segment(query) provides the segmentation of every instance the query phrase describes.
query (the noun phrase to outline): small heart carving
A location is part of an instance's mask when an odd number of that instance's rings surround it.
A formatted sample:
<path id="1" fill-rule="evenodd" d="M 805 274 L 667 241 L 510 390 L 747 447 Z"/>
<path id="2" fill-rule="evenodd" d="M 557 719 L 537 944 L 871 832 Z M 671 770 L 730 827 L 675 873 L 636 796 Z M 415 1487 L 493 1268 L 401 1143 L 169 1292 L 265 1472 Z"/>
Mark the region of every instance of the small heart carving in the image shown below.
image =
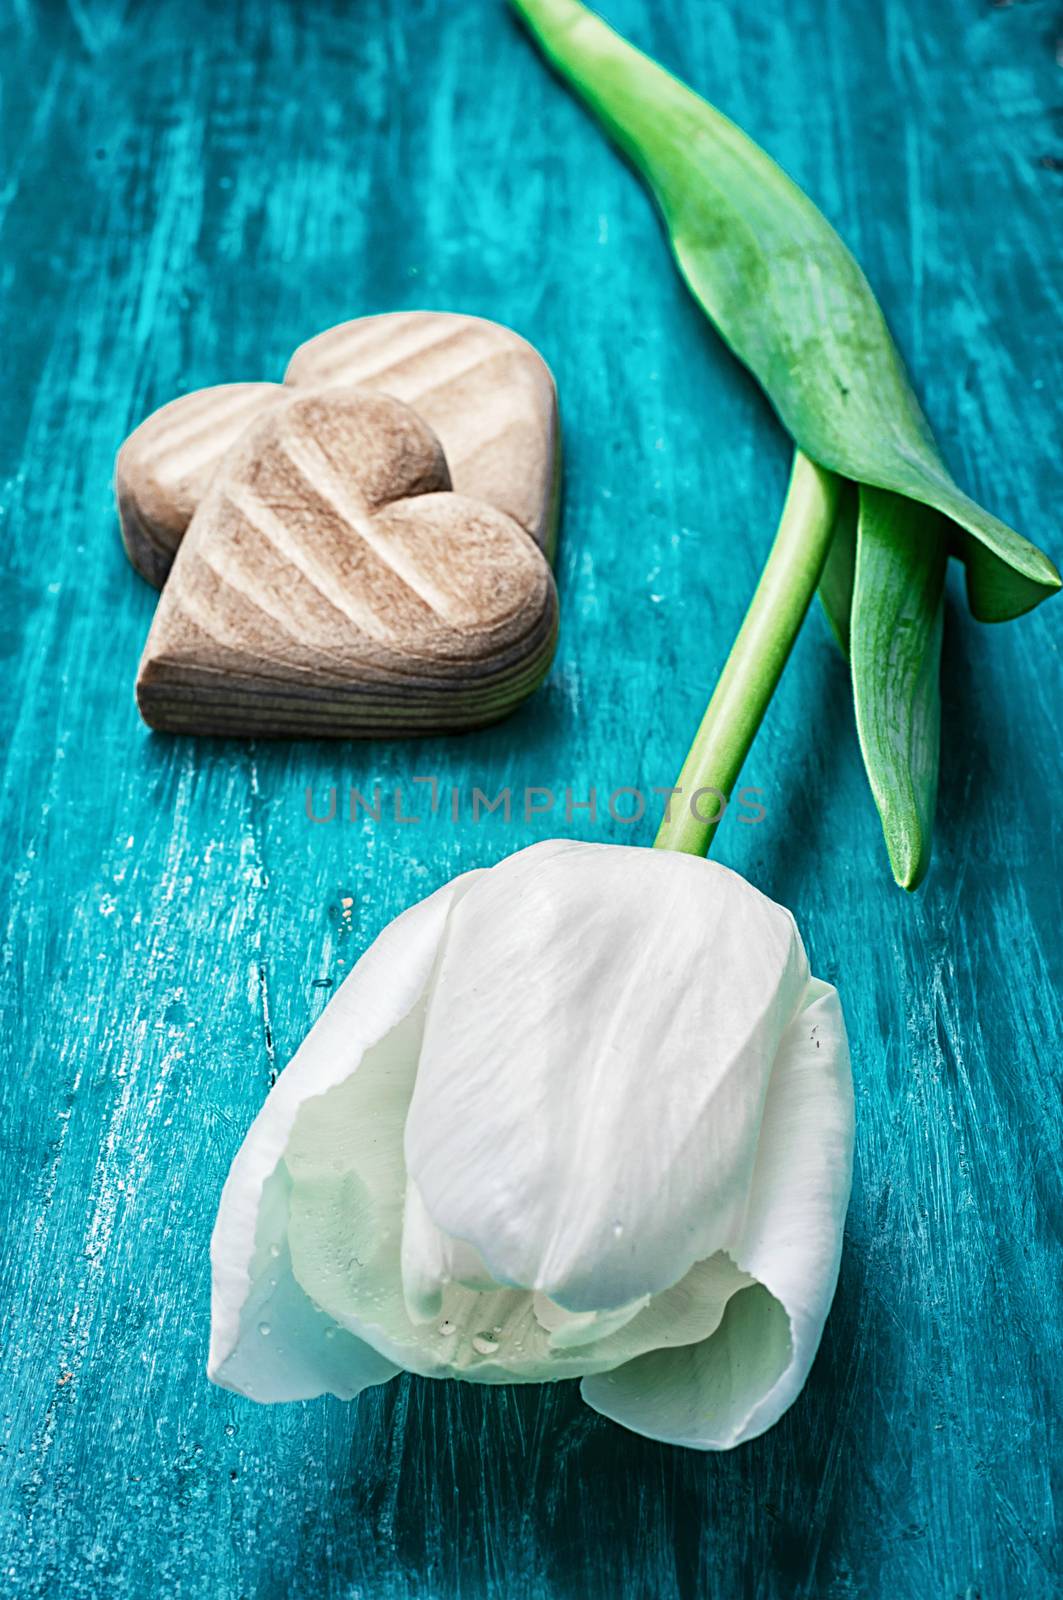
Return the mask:
<path id="1" fill-rule="evenodd" d="M 293 391 L 271 401 L 226 453 L 188 526 L 159 603 L 137 676 L 137 700 L 149 725 L 176 733 L 364 737 L 469 729 L 503 717 L 542 680 L 552 658 L 557 626 L 557 594 L 547 560 L 518 523 L 488 503 L 454 492 L 441 442 L 418 413 L 390 396 L 363 390 Z"/>
<path id="2" fill-rule="evenodd" d="M 330 329 L 298 347 L 289 365 L 284 385 L 378 389 L 414 407 L 436 432 L 448 461 L 455 491 L 492 504 L 516 520 L 552 561 L 556 536 L 560 484 L 558 410 L 553 376 L 537 351 L 512 330 L 481 318 L 438 312 L 401 312 L 357 319 Z M 180 542 L 225 453 L 252 421 L 285 398 L 286 388 L 270 382 L 220 385 L 177 398 L 148 417 L 126 440 L 116 462 L 116 491 L 124 542 L 132 564 L 157 588 L 163 585 Z"/>

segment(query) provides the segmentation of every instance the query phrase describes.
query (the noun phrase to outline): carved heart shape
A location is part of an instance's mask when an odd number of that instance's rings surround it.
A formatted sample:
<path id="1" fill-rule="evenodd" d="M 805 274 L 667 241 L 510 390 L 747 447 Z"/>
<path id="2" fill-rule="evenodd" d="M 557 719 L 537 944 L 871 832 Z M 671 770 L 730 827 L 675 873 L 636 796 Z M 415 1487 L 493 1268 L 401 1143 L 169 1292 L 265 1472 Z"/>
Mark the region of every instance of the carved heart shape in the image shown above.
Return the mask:
<path id="1" fill-rule="evenodd" d="M 229 450 L 190 522 L 157 609 L 138 675 L 136 699 L 149 725 L 176 733 L 364 737 L 469 729 L 505 715 L 541 681 L 552 658 L 557 626 L 557 592 L 545 557 L 514 519 L 485 503 L 454 492 L 441 442 L 418 414 L 397 399 L 365 390 L 296 391 L 270 404 Z"/>
<path id="2" fill-rule="evenodd" d="M 284 385 L 378 389 L 413 406 L 435 431 L 443 446 L 456 492 L 484 500 L 515 519 L 553 560 L 560 484 L 557 400 L 551 372 L 536 350 L 512 330 L 481 318 L 438 312 L 399 312 L 358 319 L 333 327 L 299 347 L 289 365 Z M 226 451 L 254 419 L 284 400 L 287 388 L 269 382 L 219 385 L 177 398 L 151 415 L 126 439 L 116 462 L 116 490 L 124 542 L 132 564 L 157 588 L 165 581 L 178 546 Z"/>
<path id="3" fill-rule="evenodd" d="M 328 329 L 300 346 L 290 360 L 284 383 L 319 387 L 362 386 L 380 390 L 413 406 L 440 438 L 456 491 L 495 505 L 522 525 L 552 562 L 556 537 L 560 474 L 557 398 L 552 373 L 536 349 L 509 328 L 481 318 L 450 313 L 403 312 L 356 319 Z"/>

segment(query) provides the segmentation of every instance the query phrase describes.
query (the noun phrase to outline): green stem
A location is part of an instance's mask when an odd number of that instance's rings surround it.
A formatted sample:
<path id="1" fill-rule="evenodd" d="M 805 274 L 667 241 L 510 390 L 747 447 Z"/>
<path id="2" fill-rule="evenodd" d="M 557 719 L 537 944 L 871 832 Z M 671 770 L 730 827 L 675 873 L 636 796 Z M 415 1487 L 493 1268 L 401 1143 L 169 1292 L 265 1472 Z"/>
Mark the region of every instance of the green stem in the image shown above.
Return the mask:
<path id="1" fill-rule="evenodd" d="M 715 830 L 784 668 L 818 582 L 830 545 L 841 480 L 797 451 L 789 487 L 775 540 L 748 610 L 677 781 L 677 786 L 654 846 L 707 856 Z M 699 795 L 698 790 L 718 792 Z"/>

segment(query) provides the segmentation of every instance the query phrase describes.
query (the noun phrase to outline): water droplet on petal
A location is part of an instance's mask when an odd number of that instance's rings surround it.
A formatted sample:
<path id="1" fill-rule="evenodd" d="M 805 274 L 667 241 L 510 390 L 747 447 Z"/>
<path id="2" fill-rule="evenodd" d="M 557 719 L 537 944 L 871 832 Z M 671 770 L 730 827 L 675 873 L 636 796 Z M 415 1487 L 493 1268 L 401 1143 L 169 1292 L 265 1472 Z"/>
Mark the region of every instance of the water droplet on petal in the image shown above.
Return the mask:
<path id="1" fill-rule="evenodd" d="M 474 1336 L 472 1340 L 472 1347 L 477 1353 L 485 1356 L 493 1354 L 499 1349 L 499 1341 L 487 1333 L 481 1332 Z"/>
<path id="2" fill-rule="evenodd" d="M 324 1339 L 331 1340 L 335 1338 L 337 1332 L 337 1328 L 329 1325 L 324 1331 Z"/>
<path id="3" fill-rule="evenodd" d="M 444 1319 L 440 1324 L 438 1330 L 439 1334 L 445 1337 L 449 1337 L 456 1333 L 457 1329 L 457 1325 L 448 1319 Z"/>
<path id="4" fill-rule="evenodd" d="M 281 1252 L 280 1244 L 274 1243 L 270 1245 L 270 1254 L 274 1259 L 279 1258 Z"/>
<path id="5" fill-rule="evenodd" d="M 613 1225 L 613 1229 L 612 1229 L 614 1237 L 618 1239 L 622 1237 L 624 1230 L 623 1223 L 617 1220 Z"/>
<path id="6" fill-rule="evenodd" d="M 270 1324 L 267 1322 L 261 1322 L 258 1329 L 260 1335 L 264 1337 L 269 1336 L 272 1330 Z"/>

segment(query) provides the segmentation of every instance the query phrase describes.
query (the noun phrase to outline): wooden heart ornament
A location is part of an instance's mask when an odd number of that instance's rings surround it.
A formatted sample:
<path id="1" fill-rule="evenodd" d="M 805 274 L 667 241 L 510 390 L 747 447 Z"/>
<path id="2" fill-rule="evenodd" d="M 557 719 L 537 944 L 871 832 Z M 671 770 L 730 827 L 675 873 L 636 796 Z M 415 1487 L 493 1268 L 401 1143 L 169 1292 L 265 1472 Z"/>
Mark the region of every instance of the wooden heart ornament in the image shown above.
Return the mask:
<path id="1" fill-rule="evenodd" d="M 115 482 L 123 539 L 131 562 L 151 584 L 161 588 L 192 517 L 226 451 L 253 420 L 284 400 L 288 386 L 376 388 L 415 407 L 443 444 L 455 490 L 490 503 L 516 520 L 552 561 L 556 535 L 560 483 L 558 410 L 554 379 L 538 351 L 512 330 L 485 319 L 458 314 L 420 311 L 392 313 L 358 319 L 331 328 L 300 346 L 289 363 L 284 383 L 228 383 L 177 398 L 153 413 L 130 435 L 117 456 Z"/>
<path id="2" fill-rule="evenodd" d="M 224 455 L 188 525 L 156 611 L 137 679 L 137 702 L 146 721 L 157 730 L 205 734 L 365 737 L 468 729 L 496 721 L 536 687 L 548 669 L 556 638 L 558 597 L 545 555 L 516 521 L 486 501 L 455 493 L 440 440 L 419 414 L 395 398 L 364 389 L 292 390 L 269 403 Z"/>

